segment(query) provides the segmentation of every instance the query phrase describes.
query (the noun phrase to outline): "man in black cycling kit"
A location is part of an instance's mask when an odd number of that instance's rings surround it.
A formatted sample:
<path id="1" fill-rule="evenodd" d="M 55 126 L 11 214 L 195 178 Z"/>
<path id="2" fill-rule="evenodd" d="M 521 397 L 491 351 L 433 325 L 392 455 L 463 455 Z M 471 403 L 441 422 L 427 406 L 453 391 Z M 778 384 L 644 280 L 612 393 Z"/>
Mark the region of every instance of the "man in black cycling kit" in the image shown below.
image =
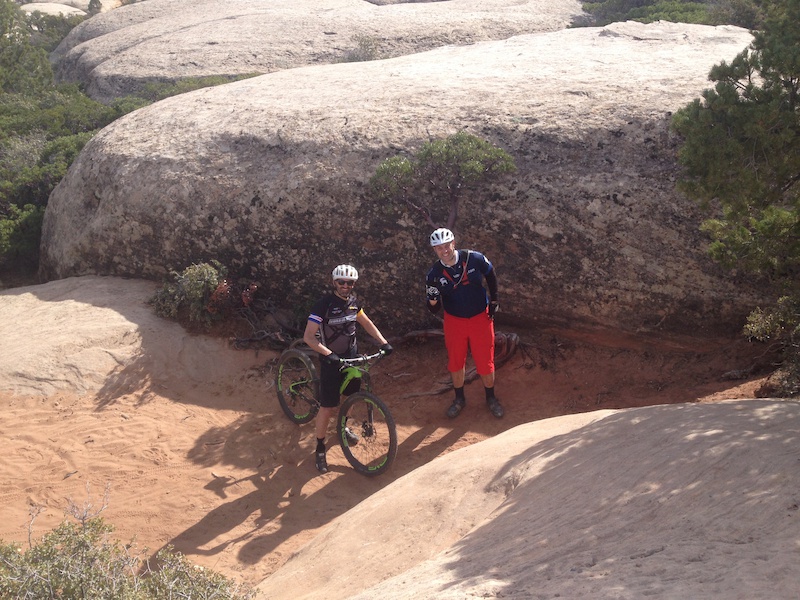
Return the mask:
<path id="1" fill-rule="evenodd" d="M 365 331 L 381 345 L 380 349 L 387 355 L 393 351 L 392 347 L 364 311 L 361 302 L 352 291 L 358 278 L 358 272 L 353 266 L 344 264 L 336 267 L 332 272 L 333 292 L 325 295 L 316 302 L 311 310 L 304 333 L 304 342 L 320 355 L 320 409 L 315 420 L 317 445 L 315 451 L 315 467 L 324 474 L 328 471 L 326 456 L 325 439 L 330 422 L 340 402 L 340 387 L 343 380 L 340 358 L 357 358 L 356 322 L 362 325 Z M 348 384 L 347 394 L 355 393 L 360 388 L 360 379 L 355 379 Z M 356 445 L 359 439 L 351 433 L 350 445 Z"/>

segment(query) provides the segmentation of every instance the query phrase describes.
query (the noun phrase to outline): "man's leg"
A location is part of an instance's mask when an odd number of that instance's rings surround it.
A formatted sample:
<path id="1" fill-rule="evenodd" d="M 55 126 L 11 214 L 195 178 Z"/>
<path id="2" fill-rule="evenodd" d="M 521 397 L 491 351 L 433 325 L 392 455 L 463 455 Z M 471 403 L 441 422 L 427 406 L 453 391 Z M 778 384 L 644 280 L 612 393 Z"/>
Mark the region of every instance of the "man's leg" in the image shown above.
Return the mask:
<path id="1" fill-rule="evenodd" d="M 328 470 L 326 456 L 325 440 L 331 419 L 335 416 L 338 409 L 339 395 L 339 388 L 341 381 L 341 375 L 337 366 L 328 364 L 320 361 L 320 408 L 315 421 L 315 434 L 317 442 L 315 453 L 315 463 L 318 470 L 325 474 Z"/>
<path id="2" fill-rule="evenodd" d="M 328 471 L 326 456 L 325 440 L 330 421 L 334 415 L 336 408 L 321 407 L 316 417 L 315 426 L 315 432 L 317 444 L 315 451 L 315 466 L 320 472 L 325 473 Z"/>
<path id="3" fill-rule="evenodd" d="M 330 419 L 334 417 L 337 408 L 334 408 L 321 407 L 316 417 L 315 426 L 316 439 L 325 439 L 326 437 L 330 422 Z"/>
<path id="4" fill-rule="evenodd" d="M 488 408 L 493 416 L 500 419 L 504 414 L 504 410 L 495 395 L 494 389 L 495 381 L 495 366 L 494 362 L 495 338 L 494 324 L 492 320 L 484 320 L 481 315 L 473 320 L 474 327 L 471 342 L 472 352 L 477 371 L 481 377 L 485 390 L 485 395 Z"/>
<path id="5" fill-rule="evenodd" d="M 481 378 L 484 385 L 487 405 L 490 411 L 495 417 L 500 418 L 504 415 L 504 409 L 500 404 L 494 393 L 494 383 L 495 379 L 494 372 L 487 375 L 481 375 Z"/>
<path id="6" fill-rule="evenodd" d="M 464 386 L 465 380 L 465 369 L 468 347 L 467 331 L 464 327 L 466 320 L 445 314 L 444 323 L 445 344 L 448 352 L 448 369 L 450 373 L 455 395 L 453 402 L 446 412 L 448 418 L 456 418 L 465 406 Z"/>
<path id="7" fill-rule="evenodd" d="M 451 371 L 450 373 L 455 394 L 453 402 L 447 410 L 445 415 L 449 418 L 455 418 L 461 411 L 465 405 L 464 385 L 465 381 L 465 367 L 457 371 Z"/>
<path id="8" fill-rule="evenodd" d="M 450 372 L 451 377 L 454 389 L 463 388 L 465 383 L 465 368 L 458 371 Z"/>

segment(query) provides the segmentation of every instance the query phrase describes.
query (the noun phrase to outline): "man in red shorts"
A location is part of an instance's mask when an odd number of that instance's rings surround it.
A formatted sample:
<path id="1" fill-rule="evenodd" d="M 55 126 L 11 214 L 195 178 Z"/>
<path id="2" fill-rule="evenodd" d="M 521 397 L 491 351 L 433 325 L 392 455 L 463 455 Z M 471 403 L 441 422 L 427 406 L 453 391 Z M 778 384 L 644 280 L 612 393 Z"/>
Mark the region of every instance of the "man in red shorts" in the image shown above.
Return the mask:
<path id="1" fill-rule="evenodd" d="M 467 353 L 471 350 L 477 371 L 484 385 L 487 405 L 491 413 L 498 418 L 503 417 L 504 411 L 494 393 L 495 376 L 494 357 L 494 316 L 498 308 L 497 281 L 492 263 L 481 253 L 473 250 L 456 250 L 453 233 L 449 229 L 439 228 L 430 235 L 430 243 L 438 258 L 426 276 L 427 305 L 432 314 L 444 307 L 444 327 L 445 343 L 448 354 L 448 370 L 451 376 L 455 393 L 453 404 L 448 408 L 446 415 L 450 418 L 457 417 L 465 406 L 464 385 Z"/>

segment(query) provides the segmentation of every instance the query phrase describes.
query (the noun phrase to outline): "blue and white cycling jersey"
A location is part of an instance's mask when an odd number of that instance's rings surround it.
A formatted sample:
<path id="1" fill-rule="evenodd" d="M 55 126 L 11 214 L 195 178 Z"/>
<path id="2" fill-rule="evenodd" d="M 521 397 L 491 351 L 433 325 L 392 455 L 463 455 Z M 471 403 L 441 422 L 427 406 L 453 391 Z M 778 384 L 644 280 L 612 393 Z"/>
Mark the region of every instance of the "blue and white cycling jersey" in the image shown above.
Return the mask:
<path id="1" fill-rule="evenodd" d="M 483 284 L 485 276 L 493 270 L 493 265 L 482 253 L 471 250 L 458 250 L 458 261 L 451 267 L 445 266 L 442 262 L 437 260 L 430 269 L 426 278 L 426 285 L 440 289 L 442 305 L 446 313 L 456 317 L 471 318 L 485 311 L 489 301 L 487 291 Z"/>

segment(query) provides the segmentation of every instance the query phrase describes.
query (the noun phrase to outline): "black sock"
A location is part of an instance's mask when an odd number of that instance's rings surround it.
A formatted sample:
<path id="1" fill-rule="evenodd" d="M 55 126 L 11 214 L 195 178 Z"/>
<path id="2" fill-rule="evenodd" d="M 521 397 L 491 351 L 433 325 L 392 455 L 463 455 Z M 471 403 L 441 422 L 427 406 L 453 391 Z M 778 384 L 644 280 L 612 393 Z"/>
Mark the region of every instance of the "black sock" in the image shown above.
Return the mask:
<path id="1" fill-rule="evenodd" d="M 325 438 L 317 438 L 317 442 L 316 453 L 324 453 L 326 452 L 325 445 Z"/>
<path id="2" fill-rule="evenodd" d="M 494 398 L 494 386 L 490 387 L 485 387 L 485 391 L 487 403 L 490 399 Z"/>
<path id="3" fill-rule="evenodd" d="M 463 386 L 458 388 L 454 388 L 455 394 L 455 401 L 461 403 L 465 403 L 464 387 Z"/>

